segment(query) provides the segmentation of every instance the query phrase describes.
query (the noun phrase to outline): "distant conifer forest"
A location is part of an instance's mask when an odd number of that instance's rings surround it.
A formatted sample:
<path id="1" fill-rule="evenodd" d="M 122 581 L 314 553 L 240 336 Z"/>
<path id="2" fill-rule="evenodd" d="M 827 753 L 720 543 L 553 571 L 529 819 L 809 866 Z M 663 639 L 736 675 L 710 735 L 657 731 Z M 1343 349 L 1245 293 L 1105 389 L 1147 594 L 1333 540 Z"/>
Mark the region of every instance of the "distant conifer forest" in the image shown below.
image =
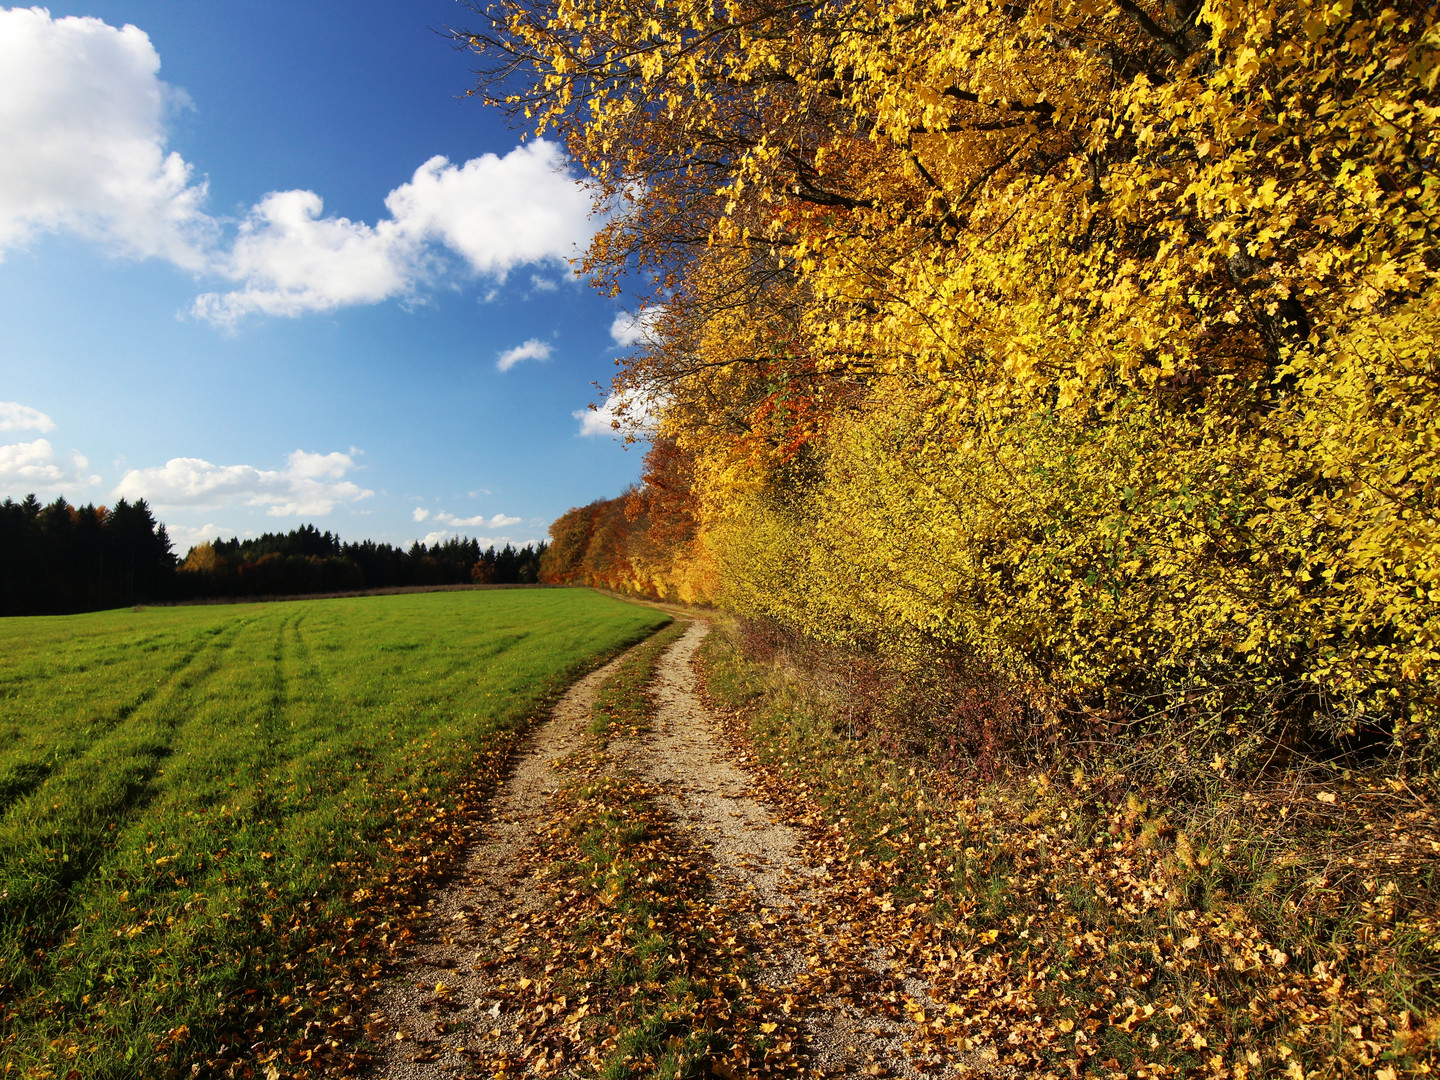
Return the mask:
<path id="1" fill-rule="evenodd" d="M 341 592 L 386 588 L 467 584 L 526 584 L 539 582 L 540 562 L 548 544 L 482 548 L 476 539 L 455 537 L 433 545 L 416 542 L 405 548 L 372 541 L 347 542 L 308 523 L 286 533 L 267 533 L 254 538 L 206 541 L 179 557 L 166 530 L 144 500 L 119 500 L 112 506 L 72 505 L 61 497 L 46 505 L 34 493 L 19 501 L 8 497 L 0 505 L 0 615 L 72 613 L 142 603 Z"/>

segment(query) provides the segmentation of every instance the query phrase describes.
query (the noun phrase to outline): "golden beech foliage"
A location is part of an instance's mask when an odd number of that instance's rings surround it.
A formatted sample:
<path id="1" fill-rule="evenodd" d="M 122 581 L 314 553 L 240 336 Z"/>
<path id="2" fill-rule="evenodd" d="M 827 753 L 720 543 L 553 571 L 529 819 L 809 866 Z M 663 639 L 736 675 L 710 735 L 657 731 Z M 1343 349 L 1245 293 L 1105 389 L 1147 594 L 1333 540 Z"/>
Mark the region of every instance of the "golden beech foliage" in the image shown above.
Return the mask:
<path id="1" fill-rule="evenodd" d="M 911 655 L 964 654 L 1021 682 L 1083 699 L 1139 697 L 1217 721 L 1298 715 L 1334 735 L 1376 725 L 1403 744 L 1440 734 L 1434 673 L 1440 655 L 1436 408 L 1439 403 L 1440 25 L 1431 3 L 1300 0 L 807 0 L 501 0 L 468 40 L 487 64 L 477 92 L 558 134 L 598 183 L 606 220 L 586 264 L 601 285 L 649 281 L 654 341 L 624 362 L 615 389 L 660 406 L 662 432 L 692 458 L 688 484 L 701 545 L 720 559 L 720 599 L 791 623 L 813 636 Z"/>

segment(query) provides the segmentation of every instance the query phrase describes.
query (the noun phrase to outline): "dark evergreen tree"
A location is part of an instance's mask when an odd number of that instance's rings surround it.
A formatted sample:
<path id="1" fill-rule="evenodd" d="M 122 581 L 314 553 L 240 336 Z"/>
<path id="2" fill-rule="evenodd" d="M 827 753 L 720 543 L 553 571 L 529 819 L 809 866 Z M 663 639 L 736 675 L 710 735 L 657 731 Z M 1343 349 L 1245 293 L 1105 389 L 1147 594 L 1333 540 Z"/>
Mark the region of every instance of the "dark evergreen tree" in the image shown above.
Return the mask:
<path id="1" fill-rule="evenodd" d="M 0 506 L 0 614 L 64 613 L 166 599 L 173 594 L 175 559 L 165 527 L 157 522 L 143 499 L 132 504 L 123 499 L 110 509 L 88 505 L 73 508 L 62 496 L 44 506 L 33 493 L 20 503 L 8 498 Z"/>
<path id="2" fill-rule="evenodd" d="M 307 524 L 285 533 L 267 533 L 255 538 L 210 541 L 192 549 L 179 572 L 168 534 L 144 500 L 119 500 L 112 508 L 70 505 L 63 497 L 45 505 L 33 494 L 18 503 L 11 497 L 0 503 L 0 614 L 64 613 L 169 599 L 191 599 L 216 596 L 273 596 L 341 592 L 388 587 L 463 584 L 529 584 L 539 581 L 539 564 L 547 545 L 481 549 L 478 540 L 457 537 L 429 546 L 417 541 L 407 549 L 372 541 L 346 544 L 336 535 Z"/>

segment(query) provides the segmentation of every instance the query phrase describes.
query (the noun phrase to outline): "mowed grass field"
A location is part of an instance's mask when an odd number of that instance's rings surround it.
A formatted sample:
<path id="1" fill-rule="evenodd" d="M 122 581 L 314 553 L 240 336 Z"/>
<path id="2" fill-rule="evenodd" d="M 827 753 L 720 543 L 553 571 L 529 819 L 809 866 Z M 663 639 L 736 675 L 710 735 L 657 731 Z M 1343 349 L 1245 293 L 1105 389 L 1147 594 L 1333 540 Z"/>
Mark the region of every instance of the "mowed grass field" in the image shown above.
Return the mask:
<path id="1" fill-rule="evenodd" d="M 513 590 L 107 612 L 77 617 L 0 619 L 0 1075 L 154 1076 L 244 1057 L 240 1042 L 265 1039 L 263 1017 L 289 1007 L 323 1021 L 327 970 L 351 953 L 367 907 L 410 876 L 406 864 L 425 859 L 425 841 L 460 804 L 467 776 L 508 753 L 527 721 L 576 675 L 670 620 L 663 614 L 582 590 Z"/>

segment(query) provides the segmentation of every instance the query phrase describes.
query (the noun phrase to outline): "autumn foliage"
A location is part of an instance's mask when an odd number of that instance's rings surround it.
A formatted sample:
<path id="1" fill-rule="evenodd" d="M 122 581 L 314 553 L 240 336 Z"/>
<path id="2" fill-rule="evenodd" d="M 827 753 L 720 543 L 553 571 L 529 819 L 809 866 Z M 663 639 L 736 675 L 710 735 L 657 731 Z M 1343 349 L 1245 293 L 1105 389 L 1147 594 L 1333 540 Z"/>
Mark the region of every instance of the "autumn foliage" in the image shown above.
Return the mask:
<path id="1" fill-rule="evenodd" d="M 815 639 L 918 666 L 937 656 L 1020 689 L 1035 717 L 1069 710 L 1175 718 L 1244 752 L 1284 738 L 1377 739 L 1414 758 L 1440 734 L 1436 699 L 1440 337 L 1440 177 L 1436 170 L 1440 26 L 1431 3 L 1204 0 L 834 0 L 502 0 L 466 39 L 486 64 L 477 92 L 560 136 L 597 182 L 608 216 L 586 264 L 602 286 L 648 282 L 649 341 L 624 361 L 614 391 L 659 413 L 661 434 L 685 460 L 683 493 L 644 486 L 629 500 L 686 523 L 658 560 L 613 509 L 590 515 L 626 543 L 590 556 L 596 579 L 650 589 L 694 558 L 707 562 L 695 585 L 737 611 L 776 619 Z"/>
<path id="2" fill-rule="evenodd" d="M 705 552 L 693 499 L 693 456 L 679 449 L 673 440 L 658 439 L 646 455 L 642 486 L 629 488 L 622 496 L 569 510 L 550 527 L 551 542 L 540 558 L 540 580 L 547 584 L 581 584 L 690 603 L 707 601 L 715 589 L 713 563 Z"/>

